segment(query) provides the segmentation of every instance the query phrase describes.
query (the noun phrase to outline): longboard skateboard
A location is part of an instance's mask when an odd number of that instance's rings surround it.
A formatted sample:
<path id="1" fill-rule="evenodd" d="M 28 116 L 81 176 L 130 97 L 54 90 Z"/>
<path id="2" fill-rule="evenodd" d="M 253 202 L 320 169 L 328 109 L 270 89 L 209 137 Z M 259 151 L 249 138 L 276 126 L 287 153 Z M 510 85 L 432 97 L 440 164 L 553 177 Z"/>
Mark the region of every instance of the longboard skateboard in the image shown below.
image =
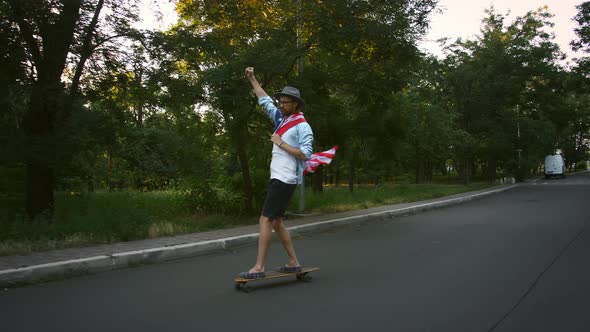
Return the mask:
<path id="1" fill-rule="evenodd" d="M 295 276 L 297 280 L 304 281 L 308 281 L 312 278 L 308 274 L 315 271 L 319 270 L 319 267 L 304 267 L 300 272 L 286 273 L 276 271 L 272 271 L 266 272 L 266 276 L 263 278 L 252 279 L 248 279 L 237 277 L 234 280 L 236 289 L 248 292 L 252 290 L 246 286 L 248 283 L 253 282 L 272 279 Z"/>

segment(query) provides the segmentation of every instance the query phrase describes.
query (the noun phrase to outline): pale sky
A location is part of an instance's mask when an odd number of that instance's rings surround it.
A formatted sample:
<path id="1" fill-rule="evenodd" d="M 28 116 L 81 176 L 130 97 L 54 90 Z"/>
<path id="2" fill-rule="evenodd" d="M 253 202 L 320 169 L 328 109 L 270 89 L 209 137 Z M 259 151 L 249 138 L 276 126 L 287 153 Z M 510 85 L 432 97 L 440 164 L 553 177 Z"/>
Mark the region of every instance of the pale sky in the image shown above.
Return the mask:
<path id="1" fill-rule="evenodd" d="M 567 54 L 569 58 L 576 56 L 570 48 L 569 43 L 576 38 L 574 31 L 576 24 L 573 18 L 577 12 L 575 6 L 585 2 L 581 0 L 440 0 L 439 5 L 443 12 L 442 14 L 437 14 L 431 17 L 431 26 L 426 39 L 422 44 L 422 49 L 438 56 L 442 55 L 441 49 L 435 42 L 439 38 L 449 37 L 451 42 L 459 38 L 472 39 L 479 34 L 482 19 L 485 15 L 484 11 L 493 5 L 497 12 L 502 14 L 511 13 L 504 22 L 507 26 L 518 16 L 524 16 L 528 11 L 532 11 L 547 5 L 550 13 L 554 15 L 552 20 L 555 24 L 553 31 L 555 35 L 555 42 L 560 45 L 561 50 Z"/>
<path id="2" fill-rule="evenodd" d="M 175 23 L 178 17 L 175 11 L 175 0 L 139 0 L 139 8 L 141 21 L 137 22 L 136 27 L 144 29 L 153 29 L 164 30 L 166 29 Z"/>
<path id="3" fill-rule="evenodd" d="M 432 16 L 430 31 L 420 46 L 424 51 L 442 57 L 442 51 L 435 41 L 440 38 L 449 37 L 451 42 L 458 38 L 473 39 L 479 32 L 485 9 L 489 8 L 493 5 L 497 12 L 502 14 L 511 13 L 505 21 L 506 26 L 513 21 L 515 17 L 524 15 L 529 11 L 535 10 L 546 5 L 554 16 L 553 20 L 555 24 L 553 31 L 556 37 L 555 42 L 559 44 L 562 51 L 568 55 L 569 60 L 577 55 L 570 49 L 569 44 L 576 37 L 573 30 L 576 25 L 573 19 L 577 12 L 575 6 L 581 4 L 585 0 L 439 0 L 439 6 L 444 13 Z M 175 0 L 141 0 L 140 10 L 143 21 L 138 23 L 138 27 L 166 29 L 178 19 L 174 9 Z M 156 16 L 157 11 L 164 14 L 160 17 Z"/>

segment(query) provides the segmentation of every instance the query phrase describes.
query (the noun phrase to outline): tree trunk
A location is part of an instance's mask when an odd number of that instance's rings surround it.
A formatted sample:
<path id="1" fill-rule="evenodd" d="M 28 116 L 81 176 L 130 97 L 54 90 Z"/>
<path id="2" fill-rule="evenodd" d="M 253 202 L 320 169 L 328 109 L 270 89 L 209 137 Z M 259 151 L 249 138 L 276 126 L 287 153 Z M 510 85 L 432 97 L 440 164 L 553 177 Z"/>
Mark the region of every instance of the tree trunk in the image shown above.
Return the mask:
<path id="1" fill-rule="evenodd" d="M 416 184 L 420 184 L 423 182 L 424 174 L 424 162 L 422 159 L 418 159 L 416 167 L 416 171 L 415 182 Z"/>
<path id="2" fill-rule="evenodd" d="M 235 126 L 237 132 L 235 141 L 237 152 L 238 157 L 240 164 L 242 176 L 244 187 L 244 202 L 245 212 L 250 215 L 253 211 L 253 190 L 251 176 L 249 170 L 249 163 L 246 149 L 247 143 L 247 134 L 243 131 L 248 129 L 243 125 L 242 128 L 238 130 Z"/>
<path id="3" fill-rule="evenodd" d="M 496 178 L 496 173 L 497 161 L 495 157 L 490 157 L 487 162 L 486 169 L 486 179 L 491 183 L 495 182 Z"/>
<path id="4" fill-rule="evenodd" d="M 28 160 L 26 163 L 26 206 L 25 206 L 27 215 L 32 218 L 39 215 L 46 213 L 51 217 L 53 210 L 55 178 L 54 169 L 43 162 L 32 160 Z"/>
<path id="5" fill-rule="evenodd" d="M 27 215 L 32 218 L 46 212 L 50 217 L 53 213 L 55 178 L 55 168 L 57 157 L 56 126 L 60 125 L 66 114 L 64 107 L 64 89 L 61 78 L 80 13 L 81 0 L 62 0 L 63 7 L 58 17 L 51 23 L 37 22 L 40 30 L 37 34 L 43 37 L 39 41 L 33 34 L 34 28 L 31 24 L 32 20 L 23 6 L 23 1 L 12 0 L 8 2 L 16 14 L 13 18 L 19 26 L 21 37 L 32 57 L 33 63 L 37 72 L 37 79 L 32 90 L 29 106 L 23 120 L 23 129 L 26 135 L 28 148 L 26 160 L 26 180 L 25 189 L 26 199 L 25 206 Z"/>
<path id="6" fill-rule="evenodd" d="M 107 180 L 109 192 L 113 192 L 115 188 L 114 183 L 114 182 L 112 179 L 112 168 L 113 164 L 112 155 L 111 150 L 107 151 L 107 176 Z"/>
<path id="7" fill-rule="evenodd" d="M 350 161 L 349 166 L 350 164 L 350 169 L 348 173 L 348 190 L 351 192 L 355 191 L 354 190 L 354 180 L 356 176 L 356 171 L 355 173 L 356 167 L 355 168 L 356 160 L 356 156 L 357 154 L 356 149 L 352 152 L 352 158 Z"/>
<path id="8" fill-rule="evenodd" d="M 50 217 L 53 211 L 55 176 L 56 148 L 54 123 L 60 105 L 61 93 L 59 86 L 52 86 L 38 82 L 33 89 L 29 106 L 22 125 L 27 137 L 27 147 L 25 192 L 26 200 L 25 206 L 27 215 L 32 218 L 46 212 Z"/>
<path id="9" fill-rule="evenodd" d="M 463 182 L 465 185 L 469 185 L 470 183 L 471 176 L 472 172 L 472 165 L 471 160 L 469 157 L 465 157 L 464 159 L 464 163 L 462 169 L 462 174 Z"/>
<path id="10" fill-rule="evenodd" d="M 92 38 L 98 22 L 98 19 L 104 3 L 104 0 L 99 0 L 95 9 L 93 17 L 90 24 L 86 30 L 83 40 L 82 51 L 79 62 L 76 67 L 70 90 L 70 94 L 74 99 L 77 94 L 79 89 L 80 79 L 86 62 L 92 53 L 93 51 L 92 42 Z"/>
<path id="11" fill-rule="evenodd" d="M 136 123 L 138 128 L 143 128 L 144 109 L 143 111 L 144 105 L 144 101 L 142 88 L 143 74 L 143 68 L 141 68 L 135 72 L 135 88 L 138 100 L 136 102 L 136 110 L 137 114 Z"/>
<path id="12" fill-rule="evenodd" d="M 351 165 L 350 166 L 348 177 L 348 183 L 349 191 L 352 192 L 354 191 L 354 167 L 355 166 Z"/>
<path id="13" fill-rule="evenodd" d="M 137 115 L 136 124 L 138 128 L 143 128 L 143 119 L 144 115 L 143 108 L 143 102 L 141 101 L 139 102 L 138 103 L 136 108 L 137 112 Z"/>

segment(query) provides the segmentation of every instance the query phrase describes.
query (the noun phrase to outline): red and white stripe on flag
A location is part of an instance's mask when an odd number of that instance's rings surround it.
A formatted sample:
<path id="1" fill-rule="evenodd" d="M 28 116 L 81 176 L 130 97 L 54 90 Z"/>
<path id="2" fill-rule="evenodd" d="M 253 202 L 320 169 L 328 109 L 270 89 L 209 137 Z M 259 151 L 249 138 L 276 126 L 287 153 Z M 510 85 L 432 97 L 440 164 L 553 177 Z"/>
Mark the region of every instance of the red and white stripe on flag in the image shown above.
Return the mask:
<path id="1" fill-rule="evenodd" d="M 335 155 L 338 146 L 335 146 L 331 149 L 326 151 L 313 154 L 311 156 L 306 162 L 305 167 L 303 174 L 312 173 L 321 165 L 326 165 L 330 164 Z"/>

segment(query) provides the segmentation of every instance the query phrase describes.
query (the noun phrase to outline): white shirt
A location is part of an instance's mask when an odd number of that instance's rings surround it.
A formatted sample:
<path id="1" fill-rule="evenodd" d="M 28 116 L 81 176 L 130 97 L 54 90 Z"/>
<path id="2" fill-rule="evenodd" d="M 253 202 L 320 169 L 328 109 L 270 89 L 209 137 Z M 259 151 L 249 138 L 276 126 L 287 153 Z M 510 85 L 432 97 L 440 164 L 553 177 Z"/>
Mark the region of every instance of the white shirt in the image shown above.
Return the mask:
<path id="1" fill-rule="evenodd" d="M 273 143 L 272 157 L 270 167 L 270 178 L 279 180 L 285 183 L 292 184 L 301 183 L 303 178 L 304 160 L 299 160 L 277 145 Z M 281 137 L 284 142 L 292 147 L 300 150 L 309 159 L 312 153 L 313 135 L 312 129 L 307 122 L 303 122 L 296 125 L 287 130 Z M 274 104 L 272 100 L 268 95 L 259 99 L 259 103 L 264 109 L 267 114 L 275 123 L 275 131 L 284 119 L 281 112 Z"/>

